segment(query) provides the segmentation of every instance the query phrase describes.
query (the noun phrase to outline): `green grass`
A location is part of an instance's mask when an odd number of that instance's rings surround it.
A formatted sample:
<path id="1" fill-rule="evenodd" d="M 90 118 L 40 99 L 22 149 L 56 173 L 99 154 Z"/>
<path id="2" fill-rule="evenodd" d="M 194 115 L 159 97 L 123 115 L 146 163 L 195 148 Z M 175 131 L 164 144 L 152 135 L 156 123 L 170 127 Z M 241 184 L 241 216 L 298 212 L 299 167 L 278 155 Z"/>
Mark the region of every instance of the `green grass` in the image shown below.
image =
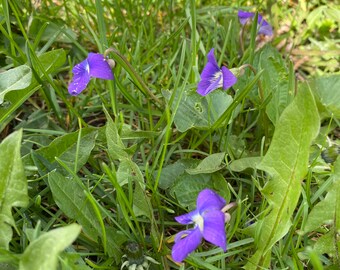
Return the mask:
<path id="1" fill-rule="evenodd" d="M 128 259 L 133 257 L 127 246 L 128 240 L 138 243 L 138 257 L 150 256 L 159 264 L 150 262 L 150 269 L 282 269 L 338 269 L 340 265 L 338 232 L 340 228 L 340 164 L 338 158 L 340 105 L 339 46 L 339 6 L 334 2 L 285 3 L 263 2 L 236 1 L 226 5 L 225 1 L 106 1 L 5 1 L 0 2 L 0 95 L 9 79 L 7 71 L 20 67 L 33 76 L 24 89 L 9 89 L 0 108 L 0 269 L 118 269 Z M 228 242 L 227 253 L 205 241 L 180 266 L 171 259 L 171 250 L 176 233 L 187 228 L 175 221 L 174 217 L 195 209 L 197 193 L 205 188 L 215 189 L 228 202 L 237 202 L 237 207 L 230 210 L 231 220 L 225 226 Z M 111 47 L 108 57 L 116 61 L 113 81 L 93 79 L 81 94 L 75 97 L 68 94 L 67 87 L 71 80 L 73 67 L 86 58 L 88 52 L 104 52 Z M 238 73 L 238 82 L 228 91 L 217 90 L 203 98 L 195 92 L 210 48 L 214 48 L 217 61 Z M 256 23 L 247 26 L 240 42 L 241 26 L 236 15 L 239 9 L 259 12 L 273 25 L 275 36 L 264 40 L 256 35 Z M 237 68 L 250 63 L 255 72 L 247 68 L 242 72 Z M 330 159 L 327 164 L 322 157 L 323 150 Z"/>

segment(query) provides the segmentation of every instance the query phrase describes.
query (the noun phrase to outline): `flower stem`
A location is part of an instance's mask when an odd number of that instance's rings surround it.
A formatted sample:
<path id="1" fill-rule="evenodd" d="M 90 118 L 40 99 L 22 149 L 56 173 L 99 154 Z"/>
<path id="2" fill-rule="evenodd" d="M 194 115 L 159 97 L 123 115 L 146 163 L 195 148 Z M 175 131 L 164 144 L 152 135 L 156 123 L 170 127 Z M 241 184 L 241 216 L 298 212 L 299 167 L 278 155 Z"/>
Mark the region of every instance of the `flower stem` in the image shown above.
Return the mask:
<path id="1" fill-rule="evenodd" d="M 261 82 L 259 79 L 257 82 L 259 91 L 259 95 L 262 102 L 264 101 L 264 93 Z M 251 65 L 249 64 L 245 64 L 241 66 L 240 69 L 245 69 L 247 67 L 251 69 L 251 71 L 254 73 L 255 77 L 257 73 L 255 68 Z"/>
<path id="2" fill-rule="evenodd" d="M 110 48 L 105 51 L 104 56 L 104 57 L 111 52 L 114 52 L 113 57 L 115 61 L 119 64 L 126 70 L 133 80 L 138 88 L 140 89 L 145 96 L 150 96 L 159 106 L 163 106 L 163 102 L 154 95 L 139 75 L 128 61 L 120 52 L 113 48 Z"/>

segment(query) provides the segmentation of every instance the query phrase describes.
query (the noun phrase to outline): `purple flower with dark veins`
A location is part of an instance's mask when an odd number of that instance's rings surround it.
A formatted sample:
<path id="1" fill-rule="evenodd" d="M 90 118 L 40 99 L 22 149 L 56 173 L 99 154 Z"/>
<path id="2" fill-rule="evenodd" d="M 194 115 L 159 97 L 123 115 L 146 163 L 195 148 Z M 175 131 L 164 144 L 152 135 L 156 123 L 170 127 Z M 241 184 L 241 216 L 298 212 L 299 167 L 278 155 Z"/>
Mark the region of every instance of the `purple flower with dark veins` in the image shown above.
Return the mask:
<path id="1" fill-rule="evenodd" d="M 197 198 L 197 208 L 193 211 L 175 218 L 178 223 L 185 224 L 194 224 L 194 228 L 183 231 L 179 233 L 175 236 L 175 243 L 172 249 L 172 258 L 177 262 L 181 262 L 193 251 L 198 247 L 201 242 L 202 238 L 226 251 L 227 246 L 226 241 L 226 236 L 224 224 L 230 220 L 230 213 L 224 213 L 236 204 L 233 203 L 226 205 L 226 201 L 223 198 L 213 191 L 209 189 L 204 189 L 199 194 Z"/>
<path id="2" fill-rule="evenodd" d="M 71 95 L 78 95 L 85 89 L 91 78 L 98 78 L 106 80 L 113 80 L 114 78 L 111 68 L 104 55 L 97 53 L 89 53 L 87 58 L 83 61 L 75 66 L 72 70 L 74 76 L 72 82 L 68 85 L 68 90 Z"/>
<path id="3" fill-rule="evenodd" d="M 269 36 L 273 35 L 273 31 L 271 25 L 265 20 L 263 18 L 259 13 L 258 15 L 258 24 L 260 27 L 258 34 L 261 34 Z M 249 20 L 255 16 L 255 13 L 251 12 L 245 12 L 240 10 L 239 12 L 238 10 L 238 16 L 241 24 L 244 25 L 246 24 L 248 20 Z"/>
<path id="4" fill-rule="evenodd" d="M 218 65 L 214 55 L 214 48 L 210 50 L 207 56 L 208 62 L 204 68 L 201 74 L 201 79 L 198 85 L 197 93 L 203 96 L 205 96 L 214 90 L 221 87 L 225 90 L 227 89 L 236 83 L 237 79 L 235 76 L 227 67 L 223 66 L 220 68 Z"/>

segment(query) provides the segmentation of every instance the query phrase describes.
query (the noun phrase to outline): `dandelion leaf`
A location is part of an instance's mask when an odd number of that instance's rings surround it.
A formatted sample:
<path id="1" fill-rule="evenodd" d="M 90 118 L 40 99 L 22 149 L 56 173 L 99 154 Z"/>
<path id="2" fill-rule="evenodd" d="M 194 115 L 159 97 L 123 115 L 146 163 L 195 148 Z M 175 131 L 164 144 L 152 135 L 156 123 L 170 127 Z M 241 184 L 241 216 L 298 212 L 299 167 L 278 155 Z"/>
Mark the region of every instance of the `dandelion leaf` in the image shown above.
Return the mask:
<path id="1" fill-rule="evenodd" d="M 266 107 L 266 114 L 275 126 L 280 116 L 283 111 L 293 99 L 293 93 L 289 91 L 288 72 L 282 57 L 275 47 L 270 46 L 272 45 L 267 45 L 261 51 L 258 56 L 255 60 L 257 61 L 258 70 L 263 70 L 262 81 L 263 90 L 266 97 L 272 94 L 272 97 Z"/>
<path id="2" fill-rule="evenodd" d="M 271 178 L 264 187 L 262 192 L 269 205 L 269 210 L 265 216 L 256 224 L 256 233 L 255 241 L 257 249 L 255 253 L 249 260 L 245 267 L 246 270 L 255 269 L 269 269 L 271 250 L 272 246 L 284 236 L 288 231 L 291 225 L 291 219 L 301 193 L 301 182 L 307 173 L 308 165 L 309 150 L 311 142 L 316 136 L 318 132 L 320 123 L 318 113 L 313 96 L 310 90 L 306 88 L 302 88 L 293 101 L 283 112 L 276 126 L 272 142 L 268 151 L 258 168 L 267 172 Z"/>
<path id="3" fill-rule="evenodd" d="M 68 175 L 69 173 L 63 168 L 59 164 L 56 160 L 56 156 L 58 158 L 66 165 L 71 169 L 73 169 L 75 165 L 75 161 L 77 161 L 76 167 L 76 171 L 80 170 L 81 167 L 85 165 L 95 145 L 95 141 L 99 132 L 95 129 L 91 128 L 84 128 L 80 131 L 77 131 L 72 133 L 61 136 L 52 141 L 47 147 L 43 147 L 24 157 L 24 164 L 32 166 L 34 165 L 38 167 L 40 174 L 43 175 L 56 168 L 61 172 Z M 80 140 L 78 147 L 78 139 Z"/>
<path id="4" fill-rule="evenodd" d="M 19 266 L 19 270 L 33 270 L 31 269 L 40 270 L 57 270 L 58 258 L 59 253 L 69 246 L 78 236 L 81 230 L 81 226 L 76 224 L 72 224 L 56 229 L 52 230 L 40 236 L 36 239 L 32 241 L 26 249 L 21 257 Z"/>
<path id="5" fill-rule="evenodd" d="M 9 249 L 9 243 L 12 238 L 12 227 L 15 227 L 15 223 L 11 211 L 12 207 L 25 207 L 28 205 L 27 184 L 26 176 L 25 175 L 20 153 L 22 134 L 22 129 L 13 133 L 3 140 L 0 146 L 0 223 L 0 248 Z"/>
<path id="6" fill-rule="evenodd" d="M 84 191 L 84 189 L 79 182 L 72 178 L 66 177 L 55 171 L 48 174 L 48 182 L 52 192 L 53 197 L 55 201 L 58 206 L 69 218 L 74 219 L 80 224 L 82 225 L 84 233 L 97 242 L 98 237 L 102 235 L 101 225 L 96 216 L 97 216 L 95 210 L 88 199 Z"/>

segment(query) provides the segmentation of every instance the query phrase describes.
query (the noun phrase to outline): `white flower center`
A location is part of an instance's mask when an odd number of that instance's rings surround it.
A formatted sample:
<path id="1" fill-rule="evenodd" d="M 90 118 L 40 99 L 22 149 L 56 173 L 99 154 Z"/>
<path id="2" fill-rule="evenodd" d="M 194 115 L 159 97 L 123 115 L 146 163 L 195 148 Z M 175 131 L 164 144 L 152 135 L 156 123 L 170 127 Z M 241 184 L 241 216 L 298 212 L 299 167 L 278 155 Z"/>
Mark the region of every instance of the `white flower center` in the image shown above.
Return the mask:
<path id="1" fill-rule="evenodd" d="M 218 79 L 218 88 L 219 88 L 223 86 L 223 78 L 222 71 L 217 71 L 219 72 L 216 72 L 213 76 L 211 80 L 211 83 L 213 83 L 217 81 Z"/>
<path id="2" fill-rule="evenodd" d="M 199 228 L 202 233 L 203 231 L 204 225 L 204 221 L 203 217 L 199 214 L 196 215 L 192 218 L 194 219 L 192 219 Z"/>
<path id="3" fill-rule="evenodd" d="M 85 63 L 87 63 L 86 66 L 86 70 L 88 74 L 90 71 L 90 69 L 88 61 Z"/>

